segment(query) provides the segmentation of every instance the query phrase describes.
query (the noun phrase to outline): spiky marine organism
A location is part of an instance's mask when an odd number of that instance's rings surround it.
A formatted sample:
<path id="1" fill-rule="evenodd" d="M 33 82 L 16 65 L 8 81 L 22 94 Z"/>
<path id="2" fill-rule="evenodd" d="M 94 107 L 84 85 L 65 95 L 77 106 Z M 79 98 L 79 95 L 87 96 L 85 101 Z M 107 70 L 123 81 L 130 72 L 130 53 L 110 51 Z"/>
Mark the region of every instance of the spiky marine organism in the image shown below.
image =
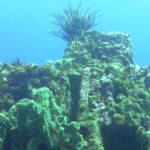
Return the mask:
<path id="1" fill-rule="evenodd" d="M 92 13 L 89 12 L 89 9 L 88 9 L 84 12 L 83 13 L 80 9 L 81 3 L 80 3 L 77 8 L 73 8 L 70 4 L 61 14 L 60 12 L 57 14 L 53 14 L 54 20 L 54 24 L 59 27 L 59 30 L 55 31 L 52 31 L 53 34 L 67 41 L 71 41 L 74 38 L 79 36 L 81 32 L 82 31 L 86 31 L 91 29 L 96 25 L 97 25 L 96 23 L 97 11 L 96 11 Z"/>

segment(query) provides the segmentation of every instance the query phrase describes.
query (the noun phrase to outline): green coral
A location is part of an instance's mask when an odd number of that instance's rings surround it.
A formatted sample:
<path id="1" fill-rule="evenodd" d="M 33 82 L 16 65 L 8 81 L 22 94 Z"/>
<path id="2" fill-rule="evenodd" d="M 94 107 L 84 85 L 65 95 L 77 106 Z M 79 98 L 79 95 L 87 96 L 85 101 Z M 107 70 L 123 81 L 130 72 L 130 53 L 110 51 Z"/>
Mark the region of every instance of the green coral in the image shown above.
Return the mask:
<path id="1" fill-rule="evenodd" d="M 26 99 L 22 99 L 14 106 L 10 109 L 9 114 L 10 120 L 12 125 L 11 129 L 16 135 L 20 135 L 22 138 L 21 144 L 19 148 L 20 148 L 23 146 L 23 142 L 28 143 L 27 145 L 27 149 L 30 150 L 37 150 L 40 146 L 45 144 L 48 150 L 49 147 L 50 149 L 51 143 L 49 131 L 49 126 L 50 126 L 47 118 L 47 114 L 45 108 L 40 108 L 42 107 L 32 100 Z M 14 143 L 14 146 L 18 146 L 16 145 Z M 26 140 L 25 137 L 28 137 Z"/>
<path id="2" fill-rule="evenodd" d="M 86 144 L 81 134 L 80 133 L 80 124 L 74 121 L 70 122 L 69 121 L 67 117 L 62 113 L 62 108 L 61 108 L 57 105 L 52 93 L 49 89 L 44 87 L 45 88 L 35 89 L 33 91 L 33 99 L 35 100 L 23 99 L 21 100 L 14 105 L 9 111 L 9 115 L 11 126 L 11 136 L 17 135 L 21 136 L 22 141 L 20 141 L 20 147 L 18 147 L 15 142 L 13 147 L 20 148 L 25 147 L 24 143 L 26 143 L 27 150 L 35 150 L 39 149 L 44 146 L 45 150 L 52 149 L 68 148 L 69 145 L 71 149 L 83 150 L 82 149 L 85 145 Z"/>

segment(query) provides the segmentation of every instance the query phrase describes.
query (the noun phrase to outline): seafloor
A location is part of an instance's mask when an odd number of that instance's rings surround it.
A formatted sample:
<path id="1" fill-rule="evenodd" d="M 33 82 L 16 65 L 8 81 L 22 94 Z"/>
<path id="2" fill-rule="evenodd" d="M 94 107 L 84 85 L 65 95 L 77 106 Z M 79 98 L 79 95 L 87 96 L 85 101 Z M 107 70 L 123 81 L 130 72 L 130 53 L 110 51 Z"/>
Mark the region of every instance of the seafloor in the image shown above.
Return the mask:
<path id="1" fill-rule="evenodd" d="M 0 64 L 0 150 L 150 150 L 150 66 L 144 67 L 134 64 L 131 48 L 131 42 L 130 35 L 126 33 L 115 33 L 105 34 L 94 31 L 88 31 L 83 33 L 80 37 L 70 42 L 65 50 L 65 54 L 63 58 L 54 62 L 49 61 L 45 65 L 41 66 L 33 64 L 26 64 L 17 58 L 10 64 Z"/>

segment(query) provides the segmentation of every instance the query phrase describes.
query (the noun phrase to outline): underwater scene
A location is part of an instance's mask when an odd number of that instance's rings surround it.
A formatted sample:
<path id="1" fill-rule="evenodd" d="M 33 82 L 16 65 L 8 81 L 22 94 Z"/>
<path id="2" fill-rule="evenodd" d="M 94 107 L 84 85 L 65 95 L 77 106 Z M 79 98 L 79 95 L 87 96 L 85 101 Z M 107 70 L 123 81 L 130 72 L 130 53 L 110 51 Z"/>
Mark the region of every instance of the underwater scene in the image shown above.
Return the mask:
<path id="1" fill-rule="evenodd" d="M 11 1 L 7 0 L 0 0 L 0 21 L 0 86 L 0 150 L 150 150 L 150 61 L 149 57 L 150 41 L 150 21 L 147 19 L 150 18 L 150 1 L 146 0 L 131 1 L 109 0 L 94 0 L 90 1 L 86 0 L 57 0 L 53 1 L 47 0 L 42 1 L 38 0 L 15 0 Z"/>

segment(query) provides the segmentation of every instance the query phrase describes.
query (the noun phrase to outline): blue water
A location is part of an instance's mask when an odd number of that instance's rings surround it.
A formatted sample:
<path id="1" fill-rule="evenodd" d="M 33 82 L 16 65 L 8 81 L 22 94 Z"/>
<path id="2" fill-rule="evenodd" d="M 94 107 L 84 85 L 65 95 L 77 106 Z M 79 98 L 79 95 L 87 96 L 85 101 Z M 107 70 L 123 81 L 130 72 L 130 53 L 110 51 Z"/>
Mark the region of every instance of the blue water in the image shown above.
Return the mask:
<path id="1" fill-rule="evenodd" d="M 67 43 L 61 39 L 49 33 L 49 29 L 55 29 L 56 27 L 50 23 L 51 18 L 50 14 L 60 12 L 68 5 L 68 0 L 8 0 L 0 0 L 0 62 L 8 63 L 12 62 L 14 58 L 19 57 L 23 61 L 27 63 L 31 63 L 44 64 L 48 60 L 54 60 L 59 59 L 63 56 L 65 47 L 67 46 Z M 99 31 L 108 33 L 117 31 L 120 32 L 129 32 L 132 37 L 132 47 L 134 58 L 135 63 L 143 66 L 150 65 L 150 51 L 150 18 L 150 10 L 149 8 L 150 4 L 150 0 L 86 0 L 82 0 L 82 4 L 81 9 L 85 10 L 90 6 L 92 6 L 91 11 L 96 10 L 100 11 L 102 15 L 100 19 L 101 23 L 95 28 Z M 70 0 L 72 6 L 76 6 L 79 4 L 79 0 Z"/>

